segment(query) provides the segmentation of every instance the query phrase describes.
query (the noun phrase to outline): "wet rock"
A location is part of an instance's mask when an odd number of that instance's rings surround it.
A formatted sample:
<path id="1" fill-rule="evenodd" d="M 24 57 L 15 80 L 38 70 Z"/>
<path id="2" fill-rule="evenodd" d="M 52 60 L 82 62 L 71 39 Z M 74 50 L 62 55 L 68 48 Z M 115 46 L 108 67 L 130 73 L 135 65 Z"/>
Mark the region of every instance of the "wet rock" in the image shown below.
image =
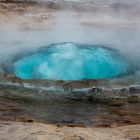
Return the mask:
<path id="1" fill-rule="evenodd" d="M 115 98 L 113 99 L 109 102 L 108 103 L 109 106 L 122 106 L 128 104 L 127 100 L 124 98 Z"/>
<path id="2" fill-rule="evenodd" d="M 129 88 L 125 87 L 121 88 L 112 89 L 112 91 L 113 93 L 118 94 L 118 93 L 121 94 L 128 94 L 129 92 Z"/>
<path id="3" fill-rule="evenodd" d="M 127 88 L 122 88 L 121 90 L 120 88 L 120 93 L 129 93 L 129 89 Z"/>
<path id="4" fill-rule="evenodd" d="M 98 85 L 99 81 L 97 80 L 84 80 L 82 81 L 75 81 L 65 82 L 63 86 L 63 87 L 65 90 L 70 89 L 75 89 L 73 88 L 77 89 L 75 88 L 82 88 L 80 89 L 91 87 L 96 87 L 94 86 Z"/>
<path id="5" fill-rule="evenodd" d="M 136 95 L 131 95 L 133 96 L 129 96 L 127 100 L 128 100 L 129 103 L 140 103 L 140 96 Z"/>
<path id="6" fill-rule="evenodd" d="M 78 97 L 74 97 L 68 96 L 66 97 L 68 100 L 79 101 L 83 101 L 83 99 Z"/>
<path id="7" fill-rule="evenodd" d="M 89 89 L 88 93 L 92 93 L 92 94 L 97 92 L 97 88 L 96 87 L 92 87 L 94 88 Z"/>
<path id="8" fill-rule="evenodd" d="M 88 93 L 94 94 L 95 93 L 106 93 L 107 91 L 108 90 L 101 87 L 100 88 L 98 87 L 94 87 L 90 89 L 89 89 Z"/>
<path id="9" fill-rule="evenodd" d="M 102 103 L 100 104 L 105 103 L 105 104 L 112 100 L 112 97 L 108 94 L 98 93 L 94 93 L 96 94 L 92 94 L 87 97 L 87 101 L 93 103 Z"/>
<path id="10" fill-rule="evenodd" d="M 21 88 L 22 86 L 20 84 L 16 84 L 6 83 L 0 83 L 0 88 L 3 89 L 11 89 L 16 90 Z"/>
<path id="11" fill-rule="evenodd" d="M 138 85 L 134 86 L 130 86 L 129 89 L 130 94 L 131 93 L 136 93 L 134 94 L 139 93 L 140 93 L 140 86 Z"/>

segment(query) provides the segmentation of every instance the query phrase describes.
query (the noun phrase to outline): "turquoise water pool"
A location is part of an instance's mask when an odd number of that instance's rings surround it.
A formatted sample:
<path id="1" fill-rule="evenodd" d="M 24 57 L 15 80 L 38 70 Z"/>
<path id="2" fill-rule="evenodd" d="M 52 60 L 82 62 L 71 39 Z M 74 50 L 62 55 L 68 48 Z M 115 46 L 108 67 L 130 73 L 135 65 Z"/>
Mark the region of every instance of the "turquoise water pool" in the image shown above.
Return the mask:
<path id="1" fill-rule="evenodd" d="M 24 79 L 39 79 L 60 80 L 72 80 L 93 79 L 97 79 L 110 78 L 117 77 L 127 72 L 129 66 L 127 62 L 114 50 L 109 49 L 101 46 L 93 45 L 89 45 L 70 43 L 60 43 L 56 44 L 52 44 L 37 51 L 21 58 L 16 60 L 13 65 L 13 71 L 16 76 L 21 78 Z"/>

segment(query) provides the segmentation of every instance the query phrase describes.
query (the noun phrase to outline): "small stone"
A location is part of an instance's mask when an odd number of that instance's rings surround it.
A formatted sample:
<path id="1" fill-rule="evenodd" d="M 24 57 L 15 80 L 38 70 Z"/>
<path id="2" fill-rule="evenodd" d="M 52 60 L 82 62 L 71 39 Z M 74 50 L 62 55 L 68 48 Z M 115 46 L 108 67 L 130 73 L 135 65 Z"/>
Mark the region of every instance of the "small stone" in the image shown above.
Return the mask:
<path id="1" fill-rule="evenodd" d="M 31 118 L 26 116 L 18 116 L 16 119 L 17 121 L 22 122 L 30 122 L 31 123 L 35 121 Z"/>

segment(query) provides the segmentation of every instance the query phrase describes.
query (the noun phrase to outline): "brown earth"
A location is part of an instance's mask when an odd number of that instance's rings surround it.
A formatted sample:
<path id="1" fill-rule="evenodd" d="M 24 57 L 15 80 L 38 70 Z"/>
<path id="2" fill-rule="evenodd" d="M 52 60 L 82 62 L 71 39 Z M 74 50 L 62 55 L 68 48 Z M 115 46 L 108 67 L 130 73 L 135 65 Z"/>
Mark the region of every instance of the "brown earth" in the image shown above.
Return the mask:
<path id="1" fill-rule="evenodd" d="M 84 127 L 86 128 L 80 127 L 72 127 L 51 125 L 47 125 L 39 123 L 28 123 L 10 122 L 0 122 L 0 139 L 3 140 L 139 140 L 140 138 L 140 125 L 133 125 L 120 127 L 114 128 L 94 128 Z"/>

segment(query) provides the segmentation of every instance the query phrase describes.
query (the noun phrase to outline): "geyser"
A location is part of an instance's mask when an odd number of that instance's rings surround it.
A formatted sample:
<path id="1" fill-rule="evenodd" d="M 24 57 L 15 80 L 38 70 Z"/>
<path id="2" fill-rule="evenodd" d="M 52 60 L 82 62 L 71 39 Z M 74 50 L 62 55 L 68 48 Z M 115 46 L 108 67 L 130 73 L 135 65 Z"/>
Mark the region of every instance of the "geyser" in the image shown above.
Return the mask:
<path id="1" fill-rule="evenodd" d="M 13 64 L 13 72 L 16 76 L 21 78 L 24 79 L 39 79 L 60 80 L 75 80 L 92 79 L 96 79 L 111 78 L 120 76 L 127 73 L 128 71 L 129 65 L 127 61 L 115 50 L 107 48 L 102 46 L 94 45 L 79 44 L 66 42 L 67 43 L 58 43 L 49 45 L 31 53 L 25 55 L 19 59 L 16 60 Z"/>

